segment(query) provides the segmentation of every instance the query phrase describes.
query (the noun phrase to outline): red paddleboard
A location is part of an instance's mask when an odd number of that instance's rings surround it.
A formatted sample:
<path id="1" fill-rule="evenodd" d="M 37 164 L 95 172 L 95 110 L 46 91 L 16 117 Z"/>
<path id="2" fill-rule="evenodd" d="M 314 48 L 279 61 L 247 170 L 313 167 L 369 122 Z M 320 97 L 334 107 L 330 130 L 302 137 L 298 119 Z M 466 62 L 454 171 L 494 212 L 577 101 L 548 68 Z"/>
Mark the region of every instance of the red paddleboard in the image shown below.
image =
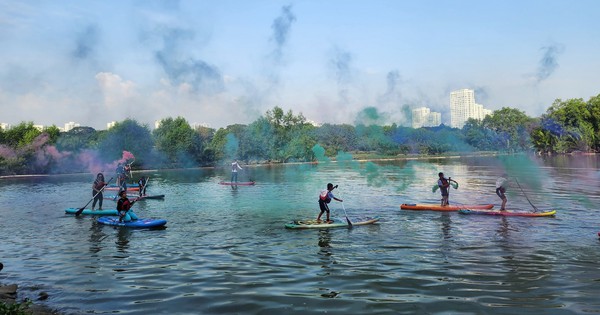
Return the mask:
<path id="1" fill-rule="evenodd" d="M 469 205 L 459 205 L 453 206 L 455 205 L 442 206 L 438 204 L 403 204 L 399 207 L 403 210 L 419 210 L 442 211 L 457 211 L 461 209 L 493 209 L 493 204 Z"/>

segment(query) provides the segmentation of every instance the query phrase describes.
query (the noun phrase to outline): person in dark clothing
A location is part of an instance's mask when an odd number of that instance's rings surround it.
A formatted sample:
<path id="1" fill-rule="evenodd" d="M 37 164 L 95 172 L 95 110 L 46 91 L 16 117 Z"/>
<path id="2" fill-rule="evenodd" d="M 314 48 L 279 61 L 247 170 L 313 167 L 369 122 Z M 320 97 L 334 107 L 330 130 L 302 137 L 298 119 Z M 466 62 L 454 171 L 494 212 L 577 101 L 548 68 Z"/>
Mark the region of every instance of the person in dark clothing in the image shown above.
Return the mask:
<path id="1" fill-rule="evenodd" d="M 148 179 L 143 176 L 138 180 L 139 193 L 139 197 L 147 195 L 146 194 L 146 187 Z"/>
<path id="2" fill-rule="evenodd" d="M 105 181 L 104 176 L 102 173 L 98 173 L 96 178 L 92 185 L 93 191 L 92 190 L 92 195 L 94 198 L 92 206 L 92 210 L 95 210 L 96 203 L 98 202 L 99 207 L 98 210 L 102 210 L 103 198 L 103 194 L 102 192 L 105 186 L 107 185 Z"/>

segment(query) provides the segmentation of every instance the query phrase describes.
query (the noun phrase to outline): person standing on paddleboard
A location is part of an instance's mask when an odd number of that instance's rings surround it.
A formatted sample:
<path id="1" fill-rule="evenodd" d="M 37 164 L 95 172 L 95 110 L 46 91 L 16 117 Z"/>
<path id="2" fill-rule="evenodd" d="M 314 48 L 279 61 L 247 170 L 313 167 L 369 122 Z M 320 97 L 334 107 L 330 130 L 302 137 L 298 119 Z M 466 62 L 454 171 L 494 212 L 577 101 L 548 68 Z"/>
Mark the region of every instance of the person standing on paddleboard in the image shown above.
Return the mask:
<path id="1" fill-rule="evenodd" d="M 137 215 L 130 210 L 132 205 L 136 202 L 136 200 L 130 201 L 127 196 L 127 191 L 123 190 L 119 192 L 120 199 L 117 202 L 117 209 L 119 213 L 119 222 L 123 222 L 123 221 L 127 222 L 132 220 L 136 220 L 138 219 Z"/>
<path id="2" fill-rule="evenodd" d="M 104 177 L 102 173 L 98 173 L 96 178 L 92 186 L 93 190 L 92 195 L 94 197 L 92 207 L 92 211 L 95 210 L 96 203 L 98 202 L 99 208 L 99 210 L 102 210 L 103 199 L 103 195 L 102 191 L 104 186 L 106 185 Z"/>
<path id="3" fill-rule="evenodd" d="M 502 204 L 500 210 L 506 210 L 505 207 L 507 202 L 507 198 L 505 194 L 507 186 L 508 181 L 505 177 L 505 175 L 504 175 L 500 177 L 499 177 L 496 182 L 496 193 L 502 200 Z"/>
<path id="4" fill-rule="evenodd" d="M 448 206 L 449 204 L 449 190 L 450 182 L 453 182 L 458 183 L 450 178 L 450 177 L 446 179 L 441 171 L 438 175 L 439 177 L 438 181 L 438 185 L 440 189 L 442 197 L 441 202 L 441 206 Z"/>
<path id="5" fill-rule="evenodd" d="M 143 175 L 138 181 L 139 192 L 139 196 L 141 197 L 146 195 L 146 187 L 147 179 Z"/>
<path id="6" fill-rule="evenodd" d="M 331 223 L 330 218 L 330 211 L 328 207 L 328 203 L 330 203 L 332 199 L 337 200 L 335 201 L 343 202 L 343 200 L 335 197 L 332 192 L 332 190 L 338 187 L 338 185 L 333 185 L 332 183 L 328 183 L 327 186 L 327 190 L 322 191 L 319 197 L 318 201 L 320 209 L 320 212 L 318 216 L 317 221 L 320 222 L 321 217 L 325 211 L 327 213 L 326 215 L 327 223 Z"/>
<path id="7" fill-rule="evenodd" d="M 234 160 L 231 165 L 232 171 L 231 178 L 231 182 L 233 183 L 238 181 L 238 170 L 242 170 L 242 167 L 238 164 L 237 160 Z"/>

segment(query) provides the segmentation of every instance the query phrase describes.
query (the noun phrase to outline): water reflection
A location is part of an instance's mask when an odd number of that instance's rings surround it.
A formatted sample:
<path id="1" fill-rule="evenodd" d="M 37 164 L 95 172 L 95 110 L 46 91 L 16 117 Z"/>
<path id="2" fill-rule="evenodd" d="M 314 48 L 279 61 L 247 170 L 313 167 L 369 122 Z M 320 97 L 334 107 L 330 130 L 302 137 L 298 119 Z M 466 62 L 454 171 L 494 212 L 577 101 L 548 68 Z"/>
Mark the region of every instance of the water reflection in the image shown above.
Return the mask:
<path id="1" fill-rule="evenodd" d="M 320 229 L 318 239 L 319 253 L 318 251 L 319 259 L 323 272 L 318 275 L 321 276 L 325 276 L 330 275 L 330 269 L 332 264 L 334 264 L 332 248 L 330 244 L 331 238 L 330 231 L 327 229 Z"/>
<path id="2" fill-rule="evenodd" d="M 89 240 L 90 247 L 89 251 L 92 253 L 96 253 L 100 252 L 102 248 L 100 244 L 108 235 L 104 233 L 102 227 L 100 223 L 98 223 L 96 219 L 92 219 L 92 223 L 90 229 L 91 232 Z"/>
<path id="3" fill-rule="evenodd" d="M 130 246 L 129 245 L 129 240 L 132 234 L 132 233 L 131 229 L 124 227 L 116 227 L 117 231 L 118 231 L 116 244 L 117 246 L 117 250 L 122 253 L 126 253 Z"/>
<path id="4" fill-rule="evenodd" d="M 442 224 L 442 230 L 443 238 L 445 239 L 449 239 L 452 237 L 450 233 L 451 231 L 451 225 L 452 221 L 449 213 L 442 212 L 441 215 L 440 219 Z"/>

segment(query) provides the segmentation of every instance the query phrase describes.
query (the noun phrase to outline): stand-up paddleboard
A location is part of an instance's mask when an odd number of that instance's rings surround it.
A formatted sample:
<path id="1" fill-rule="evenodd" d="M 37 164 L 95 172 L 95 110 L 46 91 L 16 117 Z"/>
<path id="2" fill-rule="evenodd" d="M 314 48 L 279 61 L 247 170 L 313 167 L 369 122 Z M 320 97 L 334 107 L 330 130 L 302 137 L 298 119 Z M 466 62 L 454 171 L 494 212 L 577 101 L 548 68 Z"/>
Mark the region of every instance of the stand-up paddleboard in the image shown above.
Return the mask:
<path id="1" fill-rule="evenodd" d="M 454 205 L 442 206 L 438 204 L 403 204 L 399 207 L 404 210 L 420 210 L 443 211 L 457 211 L 461 209 L 492 209 L 494 204 L 489 204 L 467 205 Z"/>
<path id="2" fill-rule="evenodd" d="M 235 185 L 247 186 L 254 185 L 255 183 L 255 181 L 245 182 L 225 182 L 223 181 L 218 183 L 221 185 L 230 185 L 237 186 Z"/>
<path id="3" fill-rule="evenodd" d="M 140 197 L 139 195 L 128 195 L 128 198 L 131 200 L 135 200 L 154 199 L 164 199 L 165 195 L 145 195 Z M 105 198 L 103 199 L 112 200 L 117 200 L 119 197 L 116 195 L 107 195 L 103 197 Z"/>
<path id="4" fill-rule="evenodd" d="M 117 191 L 121 190 L 121 187 L 117 186 L 106 186 L 104 190 L 109 191 Z M 139 186 L 135 185 L 137 186 L 127 186 L 127 191 L 139 191 Z"/>
<path id="5" fill-rule="evenodd" d="M 461 214 L 474 214 L 485 215 L 508 216 L 531 217 L 544 217 L 553 216 L 556 214 L 556 210 L 554 210 L 543 212 L 514 212 L 506 210 L 502 211 L 476 210 L 466 209 L 462 209 L 458 211 Z"/>
<path id="6" fill-rule="evenodd" d="M 141 219 L 124 222 L 119 222 L 119 219 L 115 217 L 100 217 L 97 221 L 102 224 L 114 226 L 126 227 L 135 228 L 148 228 L 161 227 L 166 225 L 167 221 L 163 219 Z"/>
<path id="7" fill-rule="evenodd" d="M 106 216 L 106 215 L 110 216 L 114 216 L 118 215 L 118 210 L 114 209 L 93 210 L 89 209 L 85 209 L 79 214 L 88 215 L 101 215 Z M 79 209 L 80 208 L 67 208 L 65 211 L 66 214 L 76 214 Z"/>
<path id="8" fill-rule="evenodd" d="M 301 229 L 324 228 L 329 228 L 350 227 L 345 219 L 346 218 L 333 218 L 331 223 L 325 223 L 325 221 L 310 220 L 298 221 L 294 221 L 285 225 L 285 228 L 294 229 Z M 379 221 L 379 217 L 369 217 L 365 218 L 350 220 L 353 226 L 373 224 Z"/>

